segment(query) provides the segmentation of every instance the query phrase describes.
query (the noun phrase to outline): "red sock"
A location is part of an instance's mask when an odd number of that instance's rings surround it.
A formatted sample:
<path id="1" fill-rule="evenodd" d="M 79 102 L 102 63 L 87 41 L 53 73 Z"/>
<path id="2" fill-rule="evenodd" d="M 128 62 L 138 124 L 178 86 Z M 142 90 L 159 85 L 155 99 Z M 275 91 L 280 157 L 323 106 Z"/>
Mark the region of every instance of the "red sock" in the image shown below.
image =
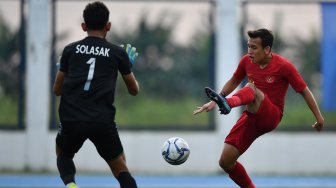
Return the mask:
<path id="1" fill-rule="evenodd" d="M 249 87 L 244 87 L 241 89 L 231 97 L 226 99 L 230 107 L 235 107 L 247 104 L 253 101 L 255 96 L 253 89 Z"/>
<path id="2" fill-rule="evenodd" d="M 256 188 L 252 181 L 248 175 L 244 167 L 237 161 L 235 165 L 231 170 L 227 170 L 226 172 L 228 173 L 230 178 L 238 185 L 242 188 Z"/>

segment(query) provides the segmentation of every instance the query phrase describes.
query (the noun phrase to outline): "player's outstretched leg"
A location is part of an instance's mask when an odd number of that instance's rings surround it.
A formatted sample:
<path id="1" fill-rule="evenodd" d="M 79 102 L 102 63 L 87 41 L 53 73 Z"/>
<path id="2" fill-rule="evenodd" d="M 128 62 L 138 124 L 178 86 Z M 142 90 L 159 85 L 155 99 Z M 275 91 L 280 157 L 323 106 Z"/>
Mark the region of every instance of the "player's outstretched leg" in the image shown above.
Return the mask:
<path id="1" fill-rule="evenodd" d="M 226 114 L 230 113 L 231 109 L 231 108 L 228 103 L 225 97 L 224 97 L 220 95 L 210 88 L 209 87 L 205 87 L 205 92 L 208 97 L 208 98 L 217 103 L 218 107 L 219 105 L 219 110 L 221 114 Z"/>
<path id="2" fill-rule="evenodd" d="M 227 98 L 227 102 L 228 104 L 231 108 L 239 106 L 248 104 L 254 101 L 255 97 L 255 93 L 254 89 L 251 89 L 255 86 L 251 83 L 248 83 L 247 85 L 239 90 L 231 97 Z"/>

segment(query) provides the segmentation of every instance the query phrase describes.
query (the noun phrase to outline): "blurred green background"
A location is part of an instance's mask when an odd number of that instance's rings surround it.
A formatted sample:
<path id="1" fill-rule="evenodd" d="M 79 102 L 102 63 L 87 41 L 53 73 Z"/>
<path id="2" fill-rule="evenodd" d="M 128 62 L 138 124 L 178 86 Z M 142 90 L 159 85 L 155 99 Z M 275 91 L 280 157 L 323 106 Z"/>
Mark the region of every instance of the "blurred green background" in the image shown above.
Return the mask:
<path id="1" fill-rule="evenodd" d="M 112 30 L 107 38 L 111 42 L 118 44 L 129 43 L 138 48 L 139 56 L 137 62 L 133 69 L 141 88 L 140 94 L 136 98 L 129 96 L 121 78 L 118 82 L 115 105 L 117 109 L 116 121 L 121 128 L 142 129 L 212 129 L 214 112 L 193 116 L 192 111 L 207 101 L 203 91 L 204 86 L 214 86 L 214 74 L 216 53 L 221 53 L 215 51 L 216 40 L 215 25 L 215 6 L 207 2 L 202 2 L 201 6 L 207 6 L 204 10 L 198 12 L 200 19 L 198 25 L 192 27 L 193 33 L 188 43 L 180 43 L 173 37 L 179 22 L 166 20 L 179 20 L 183 16 L 178 12 L 170 9 L 157 15 L 154 24 L 148 13 L 148 8 L 139 14 L 137 23 L 131 28 L 124 26 L 119 26 L 119 30 Z M 0 125 L 4 128 L 18 128 L 18 112 L 25 106 L 19 105 L 20 97 L 19 79 L 22 60 L 20 52 L 21 43 L 20 38 L 20 26 L 13 29 L 11 25 L 12 20 L 5 19 L 0 11 Z M 321 97 L 320 48 L 320 33 L 313 28 L 308 28 L 310 34 L 308 38 L 294 32 L 286 35 L 281 31 L 283 14 L 275 11 L 274 27 L 272 29 L 275 35 L 273 51 L 286 57 L 294 63 L 315 95 L 318 102 L 322 101 Z M 285 115 L 278 129 L 287 131 L 308 130 L 315 120 L 309 109 L 301 96 L 297 94 L 290 88 L 286 98 Z M 56 58 L 60 55 L 65 43 L 72 42 L 67 31 L 55 32 L 57 44 L 55 48 Z M 321 109 L 325 117 L 327 130 L 336 130 L 336 112 L 326 112 Z M 57 113 L 58 100 L 50 92 L 50 97 L 54 99 L 52 107 L 51 124 L 54 128 L 57 121 Z M 244 26 L 242 24 L 242 45 L 242 54 L 246 53 L 246 42 Z M 254 20 L 254 27 L 260 27 L 259 20 Z M 51 68 L 58 58 L 50 62 Z M 53 84 L 53 75 L 51 75 L 52 82 Z"/>

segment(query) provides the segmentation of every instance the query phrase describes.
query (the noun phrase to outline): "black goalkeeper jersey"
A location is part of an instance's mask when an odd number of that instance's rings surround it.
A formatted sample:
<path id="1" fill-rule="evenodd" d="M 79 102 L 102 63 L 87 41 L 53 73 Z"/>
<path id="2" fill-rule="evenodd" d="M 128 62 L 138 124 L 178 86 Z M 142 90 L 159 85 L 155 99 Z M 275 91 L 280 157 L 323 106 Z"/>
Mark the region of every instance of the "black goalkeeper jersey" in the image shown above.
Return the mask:
<path id="1" fill-rule="evenodd" d="M 82 40 L 70 44 L 65 47 L 62 54 L 60 62 L 60 71 L 65 72 L 64 82 L 62 87 L 60 104 L 59 109 L 60 122 L 86 122 L 113 123 L 115 115 L 114 97 L 118 71 L 122 74 L 131 74 L 131 64 L 125 50 L 120 47 L 110 43 L 105 39 L 94 37 L 87 37 Z"/>

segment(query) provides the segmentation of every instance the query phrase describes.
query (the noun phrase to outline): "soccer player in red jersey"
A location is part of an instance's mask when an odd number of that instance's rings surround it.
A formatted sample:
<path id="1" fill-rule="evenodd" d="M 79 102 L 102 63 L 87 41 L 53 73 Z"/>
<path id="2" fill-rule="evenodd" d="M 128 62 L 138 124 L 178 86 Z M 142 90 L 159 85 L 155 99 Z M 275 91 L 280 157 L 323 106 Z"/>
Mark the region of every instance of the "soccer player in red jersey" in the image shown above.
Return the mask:
<path id="1" fill-rule="evenodd" d="M 258 29 L 260 30 L 248 31 L 248 54 L 242 57 L 237 69 L 229 80 L 223 87 L 219 94 L 209 88 L 205 88 L 205 92 L 211 101 L 196 109 L 193 113 L 195 115 L 204 111 L 208 112 L 215 108 L 216 103 L 219 107 L 221 114 L 228 114 L 232 108 L 237 106 L 246 105 L 246 109 L 231 130 L 225 140 L 224 148 L 220 157 L 219 164 L 222 168 L 236 184 L 243 188 L 254 188 L 255 186 L 247 173 L 241 163 L 236 160 L 246 151 L 256 138 L 275 129 L 281 120 L 283 114 L 285 97 L 289 85 L 297 92 L 301 94 L 317 121 L 311 126 L 318 131 L 322 131 L 324 119 L 315 100 L 313 95 L 295 67 L 288 60 L 281 56 L 272 52 L 273 35 L 272 32 L 266 29 Z M 236 89 L 246 76 L 249 81 L 244 87 L 239 90 L 232 97 L 224 98 Z"/>

